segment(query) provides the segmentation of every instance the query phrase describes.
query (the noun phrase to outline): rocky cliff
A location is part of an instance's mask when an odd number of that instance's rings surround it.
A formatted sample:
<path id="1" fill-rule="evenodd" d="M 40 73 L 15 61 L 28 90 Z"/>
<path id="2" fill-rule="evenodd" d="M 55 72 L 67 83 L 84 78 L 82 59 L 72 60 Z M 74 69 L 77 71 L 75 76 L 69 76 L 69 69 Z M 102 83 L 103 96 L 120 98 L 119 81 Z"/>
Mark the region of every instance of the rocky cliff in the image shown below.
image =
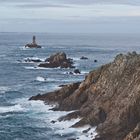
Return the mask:
<path id="1" fill-rule="evenodd" d="M 92 71 L 88 74 L 83 82 L 79 83 L 75 83 L 68 85 L 64 86 L 59 90 L 49 93 L 42 95 L 38 95 L 30 98 L 30 100 L 42 100 L 49 104 L 52 103 L 58 103 L 54 110 L 64 110 L 68 111 L 73 110 L 78 110 L 59 119 L 63 120 L 75 118 L 80 117 L 81 120 L 71 127 L 80 127 L 89 124 L 92 126 L 97 126 L 96 131 L 98 132 L 98 136 L 94 139 L 103 140 L 139 140 L 140 136 L 140 124 L 139 126 L 140 120 L 140 55 L 134 52 L 126 55 L 120 54 L 116 56 L 115 60 L 111 63 L 104 65 L 97 69 Z"/>

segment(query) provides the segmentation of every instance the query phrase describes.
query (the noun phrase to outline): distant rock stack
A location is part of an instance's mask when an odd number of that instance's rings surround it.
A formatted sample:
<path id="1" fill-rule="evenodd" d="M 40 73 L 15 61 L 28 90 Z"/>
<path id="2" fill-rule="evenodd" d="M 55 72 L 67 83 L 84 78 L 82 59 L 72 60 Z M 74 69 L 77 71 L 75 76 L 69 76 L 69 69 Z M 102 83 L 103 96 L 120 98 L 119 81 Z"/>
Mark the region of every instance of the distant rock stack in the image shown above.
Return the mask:
<path id="1" fill-rule="evenodd" d="M 28 48 L 26 47 L 31 48 L 41 48 L 41 46 L 36 43 L 36 36 L 33 36 L 33 40 L 31 44 L 26 44 L 25 47 Z"/>
<path id="2" fill-rule="evenodd" d="M 39 67 L 52 68 L 58 68 L 56 67 L 65 68 L 75 68 L 75 66 L 73 66 L 73 62 L 72 59 L 68 58 L 67 57 L 65 53 L 63 52 L 59 52 L 55 54 L 50 56 L 50 57 L 45 60 L 45 62 L 41 63 L 38 65 Z"/>

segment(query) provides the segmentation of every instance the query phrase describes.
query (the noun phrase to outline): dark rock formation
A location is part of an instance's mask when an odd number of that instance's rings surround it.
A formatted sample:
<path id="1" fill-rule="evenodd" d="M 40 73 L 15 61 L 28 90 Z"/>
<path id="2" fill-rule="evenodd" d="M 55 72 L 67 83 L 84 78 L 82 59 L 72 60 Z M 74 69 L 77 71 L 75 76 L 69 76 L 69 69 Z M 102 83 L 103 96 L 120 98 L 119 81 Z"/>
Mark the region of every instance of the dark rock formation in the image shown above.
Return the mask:
<path id="1" fill-rule="evenodd" d="M 41 46 L 36 44 L 31 44 L 33 43 L 30 44 L 26 44 L 25 47 L 28 48 L 41 48 Z"/>
<path id="2" fill-rule="evenodd" d="M 100 67 L 96 70 L 91 71 L 86 77 L 84 81 L 80 83 L 76 83 L 64 86 L 59 90 L 49 93 L 42 95 L 35 96 L 30 98 L 30 100 L 42 100 L 49 104 L 54 103 L 58 103 L 54 110 L 63 110 L 67 111 L 74 110 L 79 110 L 63 117 L 61 120 L 70 119 L 78 117 L 82 117 L 80 121 L 71 127 L 79 127 L 88 124 L 92 126 L 97 126 L 98 136 L 94 139 L 99 140 L 139 140 L 140 138 L 140 78 L 140 56 L 134 52 L 127 55 L 121 54 L 117 56 L 113 62 Z"/>
<path id="3" fill-rule="evenodd" d="M 63 52 L 59 52 L 61 53 L 57 53 L 53 55 L 52 55 L 48 58 L 45 60 L 45 62 L 38 65 L 39 67 L 54 68 L 60 67 L 61 68 L 74 68 L 72 59 L 67 58 L 66 54 Z"/>
<path id="4" fill-rule="evenodd" d="M 41 46 L 36 43 L 36 38 L 37 37 L 33 36 L 33 40 L 32 43 L 28 44 L 25 45 L 26 48 L 41 48 Z"/>
<path id="5" fill-rule="evenodd" d="M 84 133 L 86 133 L 92 129 L 90 128 L 87 129 L 82 131 Z"/>
<path id="6" fill-rule="evenodd" d="M 81 74 L 80 70 L 79 69 L 75 69 L 74 72 L 76 74 Z"/>
<path id="7" fill-rule="evenodd" d="M 96 59 L 94 61 L 95 63 L 98 62 Z"/>
<path id="8" fill-rule="evenodd" d="M 66 74 L 72 75 L 77 74 L 81 74 L 80 70 L 79 69 L 75 69 L 74 71 L 67 72 Z"/>
<path id="9" fill-rule="evenodd" d="M 84 56 L 83 56 L 79 59 L 85 60 L 89 59 L 88 58 Z"/>
<path id="10" fill-rule="evenodd" d="M 54 124 L 58 121 L 56 121 L 52 120 L 51 123 Z"/>

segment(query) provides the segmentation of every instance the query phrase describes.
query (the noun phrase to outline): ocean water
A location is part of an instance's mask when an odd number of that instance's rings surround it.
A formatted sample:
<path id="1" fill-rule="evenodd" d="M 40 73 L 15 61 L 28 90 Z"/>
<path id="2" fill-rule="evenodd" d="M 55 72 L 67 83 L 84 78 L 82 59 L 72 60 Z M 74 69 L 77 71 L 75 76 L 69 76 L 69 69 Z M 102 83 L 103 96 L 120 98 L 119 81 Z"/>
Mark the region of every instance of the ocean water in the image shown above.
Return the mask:
<path id="1" fill-rule="evenodd" d="M 69 138 L 78 138 L 81 140 L 88 140 L 93 139 L 88 134 L 84 134 L 81 132 L 89 126 L 82 128 L 77 129 L 69 128 L 72 124 L 80 120 L 79 119 L 63 122 L 57 122 L 54 124 L 51 123 L 52 120 L 56 120 L 60 117 L 68 113 L 69 112 L 54 112 L 49 110 L 51 106 L 44 105 L 44 103 L 40 101 L 28 101 L 29 98 L 34 95 L 41 94 L 57 89 L 59 85 L 66 84 L 78 81 L 82 81 L 89 71 L 95 69 L 101 65 L 112 61 L 116 54 L 122 53 L 126 53 L 129 51 L 135 51 L 140 52 L 140 35 L 136 34 L 65 34 L 31 33 L 0 33 L 0 140 L 66 140 Z M 54 69 L 50 69 L 38 68 L 36 63 L 25 63 L 23 59 L 30 58 L 37 58 L 44 59 L 55 53 L 60 51 L 64 51 L 69 57 L 74 59 L 74 64 L 77 68 L 81 70 L 81 75 L 68 75 L 67 72 L 73 71 L 70 69 L 62 69 L 58 68 Z M 36 34 L 38 43 L 44 47 L 40 49 L 25 49 L 24 46 L 27 43 L 31 42 L 32 36 Z M 88 60 L 80 60 L 80 56 L 85 56 L 89 58 Z M 96 134 L 94 127 L 89 133 L 93 132 Z M 99 61 L 96 64 L 94 61 L 95 59 Z"/>

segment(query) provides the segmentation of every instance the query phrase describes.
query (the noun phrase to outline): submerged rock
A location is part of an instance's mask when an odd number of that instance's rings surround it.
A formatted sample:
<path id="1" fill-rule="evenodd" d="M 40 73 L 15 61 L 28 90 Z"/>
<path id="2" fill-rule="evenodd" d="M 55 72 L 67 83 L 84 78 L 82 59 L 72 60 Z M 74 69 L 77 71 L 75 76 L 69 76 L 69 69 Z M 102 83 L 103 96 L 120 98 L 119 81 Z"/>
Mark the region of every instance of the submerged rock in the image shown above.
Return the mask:
<path id="1" fill-rule="evenodd" d="M 29 99 L 32 100 L 42 100 L 49 104 L 54 103 L 59 104 L 53 110 L 69 111 L 74 110 L 78 110 L 61 118 L 60 120 L 72 119 L 80 116 L 81 120 L 71 127 L 80 127 L 88 124 L 92 126 L 97 126 L 96 131 L 98 132 L 98 136 L 94 139 L 97 140 L 138 140 L 140 137 L 140 94 L 140 55 L 134 52 L 126 55 L 121 54 L 116 56 L 115 60 L 111 63 L 104 65 L 97 69 L 90 72 L 86 77 L 84 81 L 80 83 L 76 83 L 64 86 L 59 90 L 41 95 L 34 96 Z"/>
<path id="2" fill-rule="evenodd" d="M 75 75 L 80 74 L 81 74 L 80 70 L 79 69 L 75 69 L 74 71 L 67 72 L 66 74 L 72 75 L 77 74 Z"/>
<path id="3" fill-rule="evenodd" d="M 94 61 L 95 63 L 98 62 L 96 59 Z"/>
<path id="4" fill-rule="evenodd" d="M 44 63 L 41 63 L 37 66 L 41 67 L 50 68 L 58 68 L 56 67 L 65 68 L 74 68 L 72 59 L 67 58 L 66 54 L 63 52 L 59 52 L 61 53 L 57 53 L 53 55 L 52 55 L 48 58 L 46 59 Z"/>
<path id="5" fill-rule="evenodd" d="M 89 59 L 88 58 L 84 56 L 83 56 L 79 59 L 85 60 Z"/>
<path id="6" fill-rule="evenodd" d="M 36 38 L 37 37 L 33 36 L 33 40 L 32 43 L 28 44 L 25 45 L 26 48 L 41 48 L 41 46 L 36 43 Z"/>
<path id="7" fill-rule="evenodd" d="M 80 70 L 79 69 L 75 69 L 74 72 L 76 74 L 81 74 Z"/>

